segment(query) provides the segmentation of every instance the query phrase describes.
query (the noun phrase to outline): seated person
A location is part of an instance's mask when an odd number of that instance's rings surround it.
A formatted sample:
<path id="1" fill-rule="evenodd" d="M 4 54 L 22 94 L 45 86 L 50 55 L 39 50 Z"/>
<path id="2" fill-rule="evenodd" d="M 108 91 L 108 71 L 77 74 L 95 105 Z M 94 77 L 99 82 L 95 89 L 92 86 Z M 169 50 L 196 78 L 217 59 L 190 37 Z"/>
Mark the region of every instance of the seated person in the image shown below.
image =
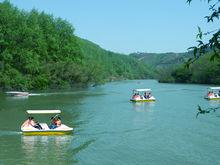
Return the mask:
<path id="1" fill-rule="evenodd" d="M 56 121 L 57 128 L 58 127 L 62 125 L 61 118 L 59 116 Z"/>
<path id="2" fill-rule="evenodd" d="M 213 95 L 213 92 L 210 92 L 209 90 L 208 95 L 209 97 Z"/>
<path id="3" fill-rule="evenodd" d="M 40 124 L 36 121 L 33 122 L 36 123 L 32 126 L 35 128 L 39 129 L 39 130 L 43 129 Z"/>
<path id="4" fill-rule="evenodd" d="M 135 99 L 137 94 L 135 93 L 132 97 L 132 99 Z"/>
<path id="5" fill-rule="evenodd" d="M 31 126 L 38 129 L 42 129 L 41 125 L 36 121 L 34 121 L 34 117 L 28 117 L 28 119 L 23 123 L 21 127 L 26 127 Z"/>
<path id="6" fill-rule="evenodd" d="M 49 127 L 50 129 L 54 129 L 60 126 L 61 126 L 62 122 L 61 123 L 61 118 L 59 117 L 56 118 L 52 117 L 51 120 L 52 120 L 50 126 Z"/>
<path id="7" fill-rule="evenodd" d="M 28 119 L 23 123 L 21 127 L 26 127 L 31 126 L 31 123 L 33 119 L 33 117 L 28 117 Z"/>
<path id="8" fill-rule="evenodd" d="M 146 93 L 145 91 L 144 97 L 147 99 L 149 99 L 151 97 L 151 93 Z"/>
<path id="9" fill-rule="evenodd" d="M 150 92 L 148 95 L 148 99 L 149 98 L 152 96 Z"/>
<path id="10" fill-rule="evenodd" d="M 143 98 L 148 99 L 148 95 L 145 91 L 144 96 L 145 97 Z"/>
<path id="11" fill-rule="evenodd" d="M 141 95 L 140 97 L 139 93 L 135 93 L 133 96 L 133 99 L 141 99 Z"/>
<path id="12" fill-rule="evenodd" d="M 52 117 L 51 118 L 51 124 L 49 126 L 50 129 L 54 129 L 57 128 L 56 122 L 56 118 Z"/>

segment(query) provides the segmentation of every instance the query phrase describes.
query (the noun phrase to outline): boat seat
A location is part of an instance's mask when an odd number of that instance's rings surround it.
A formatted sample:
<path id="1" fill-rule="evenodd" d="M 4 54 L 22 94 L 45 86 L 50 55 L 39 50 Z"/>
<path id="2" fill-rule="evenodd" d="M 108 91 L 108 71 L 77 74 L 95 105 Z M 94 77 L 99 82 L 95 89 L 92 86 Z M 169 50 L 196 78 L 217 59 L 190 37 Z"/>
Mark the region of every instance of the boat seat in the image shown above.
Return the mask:
<path id="1" fill-rule="evenodd" d="M 47 124 L 48 123 L 40 123 L 41 127 L 45 130 L 49 130 L 49 128 Z"/>

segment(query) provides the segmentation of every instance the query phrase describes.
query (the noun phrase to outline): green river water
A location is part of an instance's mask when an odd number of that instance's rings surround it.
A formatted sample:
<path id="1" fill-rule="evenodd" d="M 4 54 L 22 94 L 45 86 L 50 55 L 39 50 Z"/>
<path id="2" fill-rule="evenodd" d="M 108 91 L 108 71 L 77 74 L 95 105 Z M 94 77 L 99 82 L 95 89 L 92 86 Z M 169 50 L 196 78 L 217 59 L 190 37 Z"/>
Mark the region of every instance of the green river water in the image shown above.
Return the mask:
<path id="1" fill-rule="evenodd" d="M 159 83 L 154 80 L 134 80 L 132 81 L 124 81 L 109 83 L 105 85 L 86 89 L 82 89 L 67 91 L 45 92 L 34 92 L 40 95 L 34 95 L 27 98 L 19 98 L 7 97 L 2 94 L 0 97 L 0 164 L 57 164 L 100 165 L 143 165 L 147 164 L 152 165 L 215 165 L 220 164 L 220 133 L 219 129 L 220 121 L 220 111 L 205 115 L 199 115 L 196 120 L 197 106 L 198 104 L 204 107 L 215 107 L 220 106 L 220 102 L 216 101 L 208 101 L 203 98 L 206 92 L 207 86 L 203 85 L 179 84 L 167 84 Z M 67 125 L 74 128 L 74 135 L 58 136 L 23 136 L 20 131 L 20 126 L 26 118 L 25 111 L 28 109 L 62 109 L 62 122 Z M 132 103 L 129 101 L 131 94 L 133 88 L 151 88 L 156 99 L 156 103 Z M 38 116 L 38 120 L 47 120 L 51 116 Z"/>

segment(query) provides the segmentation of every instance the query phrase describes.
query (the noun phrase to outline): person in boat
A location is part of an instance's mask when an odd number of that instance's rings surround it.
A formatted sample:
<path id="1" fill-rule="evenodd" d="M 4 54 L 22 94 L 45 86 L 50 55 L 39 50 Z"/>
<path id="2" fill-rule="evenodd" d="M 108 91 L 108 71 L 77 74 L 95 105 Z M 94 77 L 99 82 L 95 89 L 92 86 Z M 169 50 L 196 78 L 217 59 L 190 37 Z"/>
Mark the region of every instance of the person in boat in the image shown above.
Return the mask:
<path id="1" fill-rule="evenodd" d="M 144 95 L 144 96 L 145 99 L 149 99 L 151 97 L 151 93 L 149 93 L 145 92 Z"/>
<path id="2" fill-rule="evenodd" d="M 212 96 L 213 93 L 210 91 L 208 92 L 208 96 Z"/>
<path id="3" fill-rule="evenodd" d="M 31 126 L 31 123 L 33 119 L 33 117 L 27 117 L 29 118 L 25 121 L 24 122 L 21 127 L 26 127 Z"/>
<path id="4" fill-rule="evenodd" d="M 38 123 L 40 122 L 34 121 L 34 123 L 33 127 L 41 130 L 42 129 L 43 129 L 41 125 Z"/>
<path id="5" fill-rule="evenodd" d="M 147 99 L 148 99 L 148 95 L 146 91 L 144 94 L 144 98 Z"/>
<path id="6" fill-rule="evenodd" d="M 135 99 L 135 98 L 137 94 L 138 93 L 133 93 L 135 94 L 131 97 L 134 99 Z"/>
<path id="7" fill-rule="evenodd" d="M 133 99 L 141 99 L 141 95 L 140 97 L 139 93 L 135 93 L 133 96 Z"/>
<path id="8" fill-rule="evenodd" d="M 61 118 L 59 116 L 56 121 L 56 123 L 57 127 L 61 126 L 62 122 L 61 123 Z"/>
<path id="9" fill-rule="evenodd" d="M 50 129 L 54 129 L 60 126 L 61 126 L 62 122 L 61 123 L 61 118 L 60 117 L 54 118 L 56 117 L 51 117 L 51 123 L 49 127 Z"/>
<path id="10" fill-rule="evenodd" d="M 57 128 L 56 122 L 56 118 L 52 117 L 51 118 L 51 123 L 49 127 L 50 129 L 54 129 Z"/>
<path id="11" fill-rule="evenodd" d="M 22 125 L 22 127 L 26 127 L 31 126 L 38 129 L 42 129 L 41 125 L 36 121 L 35 122 L 34 117 L 28 117 L 28 118 Z"/>
<path id="12" fill-rule="evenodd" d="M 148 95 L 148 99 L 149 98 L 152 96 L 150 92 Z"/>

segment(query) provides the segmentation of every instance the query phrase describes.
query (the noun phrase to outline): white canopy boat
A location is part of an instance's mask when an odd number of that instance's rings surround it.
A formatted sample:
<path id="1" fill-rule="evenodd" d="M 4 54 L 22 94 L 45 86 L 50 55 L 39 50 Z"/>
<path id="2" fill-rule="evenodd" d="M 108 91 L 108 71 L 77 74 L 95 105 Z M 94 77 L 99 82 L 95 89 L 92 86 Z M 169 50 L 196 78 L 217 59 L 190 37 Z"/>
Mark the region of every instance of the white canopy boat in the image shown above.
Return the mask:
<path id="1" fill-rule="evenodd" d="M 24 136 L 25 135 L 63 135 L 72 134 L 73 132 L 73 128 L 69 127 L 64 124 L 60 124 L 62 125 L 55 127 L 57 128 L 52 128 L 45 123 L 37 123 L 38 127 L 40 125 L 40 127 L 41 128 L 33 126 L 33 124 L 31 124 L 31 120 L 33 120 L 33 116 L 32 118 L 31 115 L 38 114 L 43 114 L 41 115 L 48 114 L 52 114 L 56 115 L 52 118 L 54 119 L 59 116 L 58 115 L 62 112 L 59 110 L 28 110 L 26 111 L 29 116 L 29 118 L 26 122 L 28 123 L 24 123 L 21 127 L 21 130 Z"/>
<path id="2" fill-rule="evenodd" d="M 133 102 L 151 102 L 156 100 L 154 96 L 151 95 L 152 91 L 151 89 L 134 89 L 133 91 L 133 95 L 131 99 L 129 99 Z"/>
<path id="3" fill-rule="evenodd" d="M 29 93 L 27 92 L 13 91 L 8 91 L 10 92 L 6 92 L 6 95 L 10 96 L 19 97 L 28 97 L 29 95 Z"/>
<path id="4" fill-rule="evenodd" d="M 206 99 L 211 100 L 220 100 L 220 87 L 209 87 L 207 91 L 207 95 L 205 97 Z"/>

